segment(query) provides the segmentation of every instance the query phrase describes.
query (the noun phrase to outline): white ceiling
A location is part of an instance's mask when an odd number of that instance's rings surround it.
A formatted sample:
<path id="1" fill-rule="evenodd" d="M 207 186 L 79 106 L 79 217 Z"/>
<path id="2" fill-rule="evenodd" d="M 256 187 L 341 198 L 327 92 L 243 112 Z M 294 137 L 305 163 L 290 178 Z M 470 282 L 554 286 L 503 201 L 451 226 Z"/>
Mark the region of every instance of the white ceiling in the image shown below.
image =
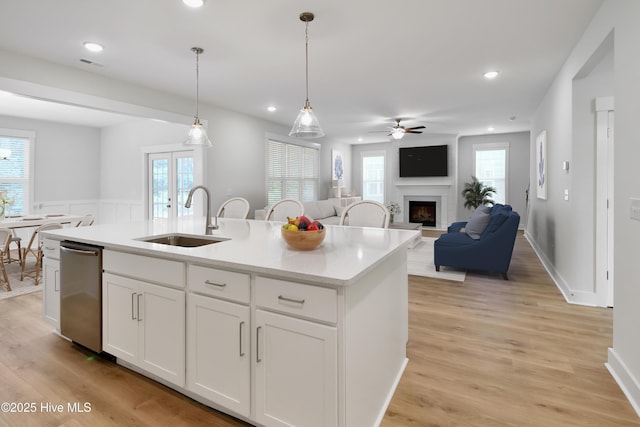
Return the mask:
<path id="1" fill-rule="evenodd" d="M 309 26 L 309 99 L 328 137 L 346 143 L 385 141 L 385 133 L 369 133 L 393 124 L 392 118 L 401 117 L 405 126 L 426 125 L 425 133 L 484 134 L 491 125 L 497 133 L 528 130 L 530 116 L 603 0 L 405 0 L 378 2 L 363 0 L 208 0 L 202 10 L 189 9 L 179 0 L 55 0 L 0 1 L 0 48 L 183 96 L 195 96 L 195 56 L 190 49 L 193 45 L 205 49 L 200 58 L 200 101 L 217 105 L 290 126 L 305 99 L 304 24 L 297 18 L 302 11 L 312 11 L 317 17 Z M 28 116 L 36 108 L 0 95 L 0 114 Z M 105 118 L 94 110 L 84 124 L 103 127 L 123 118 L 116 115 Z M 105 51 L 91 54 L 81 46 L 87 40 L 103 43 Z M 492 68 L 501 71 L 497 79 L 487 82 L 482 74 Z M 40 118 L 63 121 L 68 112 L 55 117 L 47 109 Z M 279 108 L 274 114 L 266 110 L 268 104 Z M 82 63 L 79 59 L 88 59 L 100 65 Z M 73 111 L 77 123 L 81 113 Z"/>

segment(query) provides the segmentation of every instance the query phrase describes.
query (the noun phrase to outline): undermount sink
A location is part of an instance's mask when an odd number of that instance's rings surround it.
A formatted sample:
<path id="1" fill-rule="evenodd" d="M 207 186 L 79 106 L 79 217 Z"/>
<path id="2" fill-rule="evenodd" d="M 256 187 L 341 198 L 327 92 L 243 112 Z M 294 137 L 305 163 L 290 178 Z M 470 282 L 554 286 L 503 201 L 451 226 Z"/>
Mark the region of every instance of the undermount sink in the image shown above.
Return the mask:
<path id="1" fill-rule="evenodd" d="M 164 235 L 157 235 L 144 237 L 136 239 L 137 240 L 145 242 L 162 244 L 166 245 L 184 247 L 197 247 L 222 242 L 229 239 L 224 238 L 208 236 L 181 234 L 166 234 Z"/>

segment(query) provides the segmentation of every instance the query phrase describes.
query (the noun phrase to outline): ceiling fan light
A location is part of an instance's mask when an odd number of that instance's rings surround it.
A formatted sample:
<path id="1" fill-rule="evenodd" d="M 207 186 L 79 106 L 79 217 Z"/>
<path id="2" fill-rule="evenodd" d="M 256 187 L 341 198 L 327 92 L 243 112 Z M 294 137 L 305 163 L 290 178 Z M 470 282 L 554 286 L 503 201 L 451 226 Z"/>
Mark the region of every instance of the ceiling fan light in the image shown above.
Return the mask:
<path id="1" fill-rule="evenodd" d="M 398 140 L 402 139 L 405 133 L 404 129 L 400 128 L 395 128 L 391 133 L 392 138 L 396 140 Z"/>
<path id="2" fill-rule="evenodd" d="M 295 121 L 289 134 L 290 137 L 309 138 L 315 138 L 322 137 L 325 135 L 313 110 L 307 100 L 304 106 L 300 111 Z"/>
<path id="3" fill-rule="evenodd" d="M 212 143 L 208 137 L 206 130 L 201 124 L 198 117 L 196 117 L 194 123 L 191 128 L 188 134 L 188 138 L 184 142 L 185 145 L 192 146 L 197 146 L 212 147 Z"/>

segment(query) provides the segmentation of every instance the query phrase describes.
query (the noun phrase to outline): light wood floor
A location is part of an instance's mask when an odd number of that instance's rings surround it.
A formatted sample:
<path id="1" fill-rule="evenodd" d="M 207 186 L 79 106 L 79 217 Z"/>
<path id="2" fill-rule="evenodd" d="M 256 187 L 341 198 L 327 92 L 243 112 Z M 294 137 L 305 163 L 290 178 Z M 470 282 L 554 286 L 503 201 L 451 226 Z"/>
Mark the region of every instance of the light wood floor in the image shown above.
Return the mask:
<path id="1" fill-rule="evenodd" d="M 523 237 L 518 236 L 508 281 L 503 281 L 499 275 L 469 273 L 464 283 L 410 276 L 410 326 L 408 351 L 409 363 L 383 422 L 384 427 L 401 426 L 640 426 L 640 420 L 604 366 L 612 339 L 612 310 L 566 304 Z M 86 354 L 51 332 L 51 327 L 41 320 L 41 297 L 39 293 L 0 301 L 0 402 L 35 402 L 39 408 L 36 414 L 0 413 L 0 426 L 215 426 L 243 426 L 247 425 L 216 412 L 126 369 Z M 91 403 L 91 413 L 42 413 L 40 405 L 47 402 L 66 405 L 70 402 Z M 434 236 L 440 233 L 422 232 Z"/>

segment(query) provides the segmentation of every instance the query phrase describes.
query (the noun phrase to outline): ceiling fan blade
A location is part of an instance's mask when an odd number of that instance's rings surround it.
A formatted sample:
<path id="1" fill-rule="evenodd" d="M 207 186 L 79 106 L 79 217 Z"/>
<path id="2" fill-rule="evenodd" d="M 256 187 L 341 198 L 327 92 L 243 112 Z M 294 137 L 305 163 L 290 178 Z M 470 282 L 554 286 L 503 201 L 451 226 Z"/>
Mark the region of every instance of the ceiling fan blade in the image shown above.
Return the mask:
<path id="1" fill-rule="evenodd" d="M 406 132 L 404 133 L 408 133 L 419 134 L 424 133 L 421 131 L 417 131 L 408 129 L 404 131 Z"/>
<path id="2" fill-rule="evenodd" d="M 423 126 L 415 126 L 417 127 L 406 128 L 407 131 L 415 130 L 420 129 L 424 129 L 427 127 Z"/>

